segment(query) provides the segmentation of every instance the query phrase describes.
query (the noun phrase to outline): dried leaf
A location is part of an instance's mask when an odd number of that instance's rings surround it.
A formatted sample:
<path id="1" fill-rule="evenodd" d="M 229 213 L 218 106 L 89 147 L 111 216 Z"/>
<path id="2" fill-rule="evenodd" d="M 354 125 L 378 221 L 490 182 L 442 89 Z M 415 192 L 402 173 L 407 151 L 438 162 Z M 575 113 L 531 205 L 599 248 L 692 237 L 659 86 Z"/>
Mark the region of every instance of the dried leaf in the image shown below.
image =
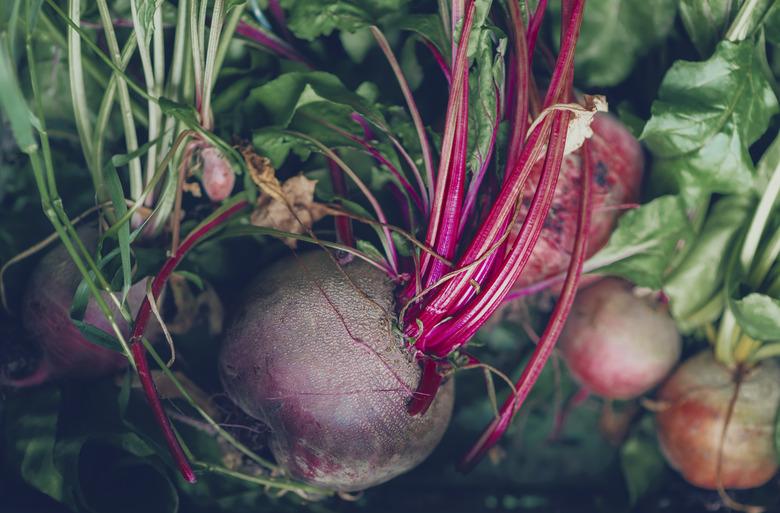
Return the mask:
<path id="1" fill-rule="evenodd" d="M 581 147 L 585 140 L 593 136 L 593 132 L 591 128 L 591 124 L 595 115 L 599 112 L 608 112 L 608 105 L 604 96 L 598 95 L 584 95 L 584 105 L 582 109 L 573 110 L 573 115 L 569 122 L 565 150 L 565 154 L 569 154 L 575 151 Z"/>
<path id="2" fill-rule="evenodd" d="M 528 129 L 528 135 L 543 121 L 545 117 L 556 111 L 564 110 L 568 111 L 572 114 L 567 131 L 567 136 L 564 154 L 565 156 L 576 151 L 582 146 L 585 140 L 593 136 L 593 132 L 591 126 L 593 119 L 598 112 L 608 112 L 608 105 L 605 97 L 601 95 L 582 95 L 584 106 L 577 103 L 559 104 L 552 105 L 540 113 Z"/>
<path id="3" fill-rule="evenodd" d="M 256 207 L 251 216 L 252 225 L 268 227 L 292 233 L 303 233 L 310 229 L 313 224 L 327 214 L 329 210 L 327 206 L 314 201 L 315 180 L 311 180 L 302 175 L 297 175 L 285 181 L 279 190 L 281 198 L 274 194 L 263 193 L 258 199 Z M 293 239 L 285 239 L 284 243 L 290 247 L 295 249 L 297 241 Z"/>
<path id="4" fill-rule="evenodd" d="M 258 155 L 249 144 L 244 144 L 239 149 L 246 162 L 250 177 L 261 191 L 254 211 L 251 216 L 252 225 L 272 228 L 282 231 L 299 234 L 307 232 L 314 223 L 326 215 L 329 210 L 327 206 L 314 202 L 315 180 L 311 180 L 302 175 L 294 176 L 282 183 L 275 177 L 275 170 L 268 158 Z M 284 243 L 293 249 L 298 245 L 296 239 L 285 239 Z"/>
<path id="5" fill-rule="evenodd" d="M 172 274 L 169 280 L 169 286 L 176 308 L 176 313 L 173 319 L 167 322 L 167 326 L 170 332 L 176 334 L 183 334 L 190 331 L 198 318 L 204 310 L 211 335 L 216 335 L 222 332 L 224 317 L 224 309 L 218 296 L 210 284 L 204 282 L 204 290 L 197 294 L 193 294 L 191 284 L 184 276 L 177 274 Z"/>

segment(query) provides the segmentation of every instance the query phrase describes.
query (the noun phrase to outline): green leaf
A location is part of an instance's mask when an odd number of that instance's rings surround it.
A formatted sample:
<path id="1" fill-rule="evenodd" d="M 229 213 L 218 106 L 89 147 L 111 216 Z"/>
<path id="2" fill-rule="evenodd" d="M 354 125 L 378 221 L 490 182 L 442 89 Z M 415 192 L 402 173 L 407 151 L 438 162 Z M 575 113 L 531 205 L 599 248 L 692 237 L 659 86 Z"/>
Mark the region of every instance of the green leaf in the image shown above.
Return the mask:
<path id="1" fill-rule="evenodd" d="M 751 201 L 746 197 L 731 196 L 723 198 L 716 203 L 707 217 L 705 224 L 683 260 L 664 282 L 663 290 L 670 299 L 671 312 L 677 320 L 681 321 L 704 306 L 717 294 L 721 293 L 728 258 L 735 242 L 735 236 L 744 226 Z"/>
<path id="2" fill-rule="evenodd" d="M 29 389 L 5 400 L 5 416 L 15 421 L 5 423 L 5 452 L 3 456 L 7 464 L 16 469 L 23 480 L 36 489 L 58 501 L 63 500 L 64 486 L 63 476 L 55 466 L 53 457 L 61 399 L 60 389 L 50 386 Z"/>
<path id="3" fill-rule="evenodd" d="M 162 113 L 177 118 L 191 128 L 199 125 L 198 114 L 194 106 L 174 101 L 164 97 L 160 97 L 158 101 Z"/>
<path id="4" fill-rule="evenodd" d="M 299 141 L 293 137 L 276 129 L 262 129 L 254 132 L 252 138 L 253 145 L 260 154 L 265 156 L 270 159 L 273 166 L 278 169 L 284 163 L 288 156 L 290 151 Z"/>
<path id="5" fill-rule="evenodd" d="M 398 14 L 404 12 L 410 0 L 287 0 L 280 3 L 288 9 L 288 27 L 297 37 L 311 41 L 320 36 L 331 34 L 335 30 L 353 32 L 368 25 L 378 23 L 381 18 L 390 14 Z"/>
<path id="6" fill-rule="evenodd" d="M 735 15 L 739 6 L 739 2 L 724 2 L 720 0 L 681 0 L 679 9 L 682 22 L 691 40 L 701 55 L 705 57 L 709 56 L 728 28 L 728 23 Z"/>
<path id="7" fill-rule="evenodd" d="M 768 341 L 780 340 L 780 300 L 760 293 L 752 293 L 742 298 L 731 302 L 732 311 L 741 328 L 749 335 L 757 340 Z"/>
<path id="8" fill-rule="evenodd" d="M 628 492 L 630 504 L 634 505 L 652 489 L 659 481 L 665 469 L 665 461 L 659 449 L 651 416 L 645 416 L 637 428 L 621 447 L 620 454 L 620 461 Z"/>
<path id="9" fill-rule="evenodd" d="M 724 193 L 748 191 L 752 182 L 754 168 L 748 149 L 767 129 L 770 119 L 778 109 L 777 100 L 764 76 L 753 44 L 747 41 L 740 43 L 722 42 L 712 57 L 704 62 L 677 61 L 668 71 L 661 85 L 658 98 L 652 106 L 652 116 L 645 127 L 642 138 L 657 159 L 656 165 L 662 173 L 673 172 L 682 191 L 703 190 Z"/>
<path id="10" fill-rule="evenodd" d="M 130 223 L 128 221 L 118 228 L 117 235 L 120 254 L 123 281 L 121 302 L 124 302 L 132 284 L 132 277 L 130 247 Z M 116 169 L 111 158 L 104 168 L 104 172 L 105 184 L 108 190 L 113 205 L 118 218 L 122 218 L 127 212 L 127 206 L 125 200 L 125 195 Z"/>
<path id="11" fill-rule="evenodd" d="M 34 136 L 31 119 L 32 115 L 27 106 L 18 83 L 14 64 L 9 53 L 7 35 L 3 33 L 0 37 L 0 106 L 11 125 L 12 132 L 20 149 L 26 153 L 33 153 L 37 148 L 37 142 Z"/>
<path id="12" fill-rule="evenodd" d="M 376 109 L 364 98 L 346 88 L 336 76 L 325 72 L 292 72 L 283 75 L 251 91 L 247 104 L 248 109 L 258 106 L 262 107 L 268 116 L 267 124 L 284 127 L 289 125 L 297 109 L 308 104 L 319 102 L 327 102 L 348 107 L 364 116 L 371 121 L 382 125 L 386 124 L 380 112 Z"/>
<path id="13" fill-rule="evenodd" d="M 118 352 L 123 353 L 123 349 L 120 344 L 118 339 L 114 336 L 92 325 L 80 320 L 71 319 L 71 321 L 79 331 L 89 342 L 108 349 Z"/>
<path id="14" fill-rule="evenodd" d="M 504 36 L 499 40 L 492 31 L 484 30 L 481 34 L 478 51 L 476 57 L 477 71 L 470 76 L 469 101 L 469 155 L 468 168 L 473 173 L 477 173 L 487 158 L 489 150 L 493 137 L 500 106 L 497 103 L 497 91 L 503 91 L 505 78 L 504 67 L 504 58 L 507 44 L 507 40 Z"/>
<path id="15" fill-rule="evenodd" d="M 434 14 L 411 14 L 393 22 L 393 27 L 402 30 L 414 32 L 423 38 L 431 42 L 444 57 L 448 58 L 451 51 L 449 42 L 444 31 L 440 15 Z"/>
<path id="16" fill-rule="evenodd" d="M 577 44 L 575 78 L 589 86 L 610 86 L 618 84 L 630 74 L 638 59 L 649 51 L 656 44 L 666 38 L 673 25 L 679 0 L 655 0 L 651 2 L 644 0 L 589 0 L 586 4 L 580 38 Z M 560 2 L 551 2 L 553 9 L 552 17 L 560 31 Z"/>
<path id="17" fill-rule="evenodd" d="M 624 277 L 638 285 L 660 289 L 669 264 L 677 248 L 679 241 L 688 239 L 691 234 L 691 228 L 680 197 L 675 196 L 663 196 L 624 214 L 621 218 L 607 245 L 592 258 L 592 262 L 610 262 L 599 269 L 599 273 L 612 274 Z"/>

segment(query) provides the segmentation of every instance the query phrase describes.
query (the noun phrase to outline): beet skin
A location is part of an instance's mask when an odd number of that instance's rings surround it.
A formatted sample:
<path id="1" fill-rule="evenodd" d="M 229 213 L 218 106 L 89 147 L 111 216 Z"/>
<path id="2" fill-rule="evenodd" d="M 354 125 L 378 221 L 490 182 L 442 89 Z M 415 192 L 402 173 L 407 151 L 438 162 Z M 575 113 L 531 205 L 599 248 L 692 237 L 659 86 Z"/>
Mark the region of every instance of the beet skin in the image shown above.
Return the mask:
<path id="1" fill-rule="evenodd" d="M 354 491 L 377 485 L 411 469 L 425 459 L 440 441 L 451 416 L 454 394 L 452 379 L 443 386 L 425 415 L 412 417 L 405 410 L 421 376 L 420 368 L 394 327 L 393 285 L 380 270 L 358 260 L 343 266 L 343 273 L 325 252 L 316 251 L 275 264 L 256 279 L 226 332 L 220 360 L 220 372 L 225 391 L 246 413 L 265 422 L 271 430 L 270 447 L 278 463 L 293 477 L 333 490 Z"/>

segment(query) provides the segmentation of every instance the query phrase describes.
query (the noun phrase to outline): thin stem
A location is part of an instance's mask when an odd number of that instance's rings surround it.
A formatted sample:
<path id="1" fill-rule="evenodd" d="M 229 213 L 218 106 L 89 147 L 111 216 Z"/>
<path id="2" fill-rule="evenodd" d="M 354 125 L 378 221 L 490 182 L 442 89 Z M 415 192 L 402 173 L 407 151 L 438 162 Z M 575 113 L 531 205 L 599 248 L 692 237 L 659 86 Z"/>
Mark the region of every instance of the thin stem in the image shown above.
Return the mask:
<path id="1" fill-rule="evenodd" d="M 215 61 L 214 70 L 214 75 L 218 76 L 221 69 L 241 17 L 246 6 L 246 3 L 233 7 L 230 12 L 230 16 L 224 26 L 221 37 Z"/>
<path id="2" fill-rule="evenodd" d="M 746 39 L 755 27 L 757 22 L 761 17 L 754 14 L 757 9 L 765 9 L 773 2 L 766 0 L 745 0 L 733 22 L 725 36 L 726 41 L 738 42 Z"/>
<path id="3" fill-rule="evenodd" d="M 359 177 L 337 154 L 317 140 L 305 134 L 297 132 L 291 131 L 289 133 L 294 136 L 306 140 L 318 148 L 322 153 L 336 164 L 342 170 L 346 173 L 355 184 L 370 203 L 380 223 L 387 224 L 387 219 L 381 206 L 372 192 Z M 390 266 L 395 273 L 398 273 L 398 260 L 397 251 L 389 229 L 385 227 L 381 229 L 385 237 L 381 237 L 381 241 L 386 253 Z"/>
<path id="4" fill-rule="evenodd" d="M 81 52 L 81 40 L 78 33 L 74 29 L 68 28 L 68 55 L 70 87 L 76 125 L 87 166 L 91 174 L 96 191 L 103 191 L 102 178 L 99 168 L 93 160 L 94 155 L 93 148 L 92 128 L 90 120 L 89 108 L 87 103 Z M 68 0 L 68 7 L 69 19 L 75 23 L 79 23 L 80 17 L 80 0 Z"/>
<path id="5" fill-rule="evenodd" d="M 411 90 L 398 62 L 389 44 L 381 30 L 373 24 L 370 28 L 372 33 L 380 48 L 383 52 L 391 67 L 404 97 L 415 127 L 422 152 L 428 186 L 427 193 L 421 191 L 426 214 L 429 210 L 430 206 L 430 198 L 433 197 L 434 178 L 433 171 L 433 157 L 432 152 L 422 120 Z"/>
<path id="6" fill-rule="evenodd" d="M 335 226 L 339 242 L 349 246 L 355 246 L 355 241 L 351 221 L 348 217 L 342 216 L 337 216 L 335 220 Z M 336 163 L 331 160 L 328 160 L 329 175 L 333 186 L 334 192 L 341 197 L 347 197 L 347 187 L 343 172 L 338 167 Z"/>
<path id="7" fill-rule="evenodd" d="M 508 398 L 502 406 L 499 418 L 490 423 L 477 443 L 464 457 L 460 465 L 461 470 L 467 470 L 473 467 L 498 440 L 507 429 L 511 420 L 521 406 L 533 387 L 553 350 L 573 303 L 581 273 L 587 246 L 587 235 L 590 223 L 592 198 L 591 193 L 591 184 L 593 167 L 587 142 L 583 153 L 585 157 L 577 227 L 574 246 L 565 284 L 561 294 L 545 330 L 530 359 L 517 383 L 517 392 Z"/>
<path id="8" fill-rule="evenodd" d="M 148 295 L 144 300 L 136 316 L 130 341 L 130 346 L 138 372 L 139 379 L 152 409 L 156 422 L 161 429 L 166 442 L 177 466 L 184 479 L 191 483 L 196 482 L 196 478 L 179 441 L 164 410 L 149 369 L 145 348 L 143 341 L 145 330 L 151 317 L 152 310 Z M 206 219 L 195 229 L 188 236 L 179 247 L 176 253 L 169 257 L 158 274 L 154 278 L 151 285 L 151 295 L 157 301 L 168 279 L 179 263 L 191 248 L 200 240 L 248 205 L 247 200 L 241 199 L 227 204 Z"/>
<path id="9" fill-rule="evenodd" d="M 748 230 L 740 254 L 740 264 L 743 271 L 747 272 L 750 268 L 752 262 L 759 246 L 761 238 L 773 209 L 775 203 L 780 195 L 780 163 L 775 168 L 762 196 L 759 202 Z M 763 280 L 764 276 L 758 276 L 759 282 Z"/>
<path id="10" fill-rule="evenodd" d="M 127 153 L 134 153 L 138 148 L 138 142 L 128 87 L 124 79 L 113 73 L 106 91 L 105 96 L 113 95 L 114 86 L 118 91 L 119 103 Z M 120 54 L 119 46 L 106 0 L 96 0 L 109 52 L 114 64 L 124 70 L 135 48 L 135 40 L 132 36 L 125 47 L 125 51 Z M 137 199 L 143 186 L 143 181 L 140 157 L 135 157 L 128 163 L 130 179 L 130 194 L 133 199 Z M 102 144 L 108 119 L 107 114 L 103 120 L 96 123 L 98 140 L 96 144 L 95 161 L 98 166 L 102 166 Z"/>
<path id="11" fill-rule="evenodd" d="M 203 73 L 204 61 L 201 48 L 201 43 L 202 39 L 198 34 L 198 4 L 199 0 L 191 0 L 190 9 L 190 32 L 191 40 L 190 44 L 192 56 L 195 86 L 196 104 L 196 108 L 199 109 L 202 103 L 203 77 Z M 200 0 L 205 6 L 206 0 Z"/>
<path id="12" fill-rule="evenodd" d="M 204 77 L 202 96 L 203 100 L 200 111 L 201 115 L 201 124 L 207 129 L 211 129 L 213 124 L 211 109 L 211 95 L 215 79 L 215 74 L 216 70 L 215 65 L 222 27 L 224 20 L 224 4 L 223 0 L 215 0 L 214 4 L 209 32 L 209 38 L 205 64 Z"/>
<path id="13" fill-rule="evenodd" d="M 333 493 L 327 490 L 303 483 L 258 475 L 249 475 L 236 471 L 227 469 L 220 466 L 202 462 L 195 462 L 196 465 L 209 472 L 222 475 L 250 483 L 288 491 L 309 493 L 317 495 L 329 495 Z"/>
<path id="14" fill-rule="evenodd" d="M 302 55 L 294 48 L 284 41 L 255 25 L 243 20 L 240 20 L 236 29 L 236 33 L 256 43 L 272 53 L 287 59 L 301 63 L 312 69 L 315 67 Z"/>
<path id="15" fill-rule="evenodd" d="M 160 92 L 157 85 L 154 66 L 148 42 L 151 38 L 139 17 L 137 5 L 137 0 L 130 0 L 131 11 L 142 67 L 148 98 L 157 98 Z M 156 101 L 148 101 L 148 110 L 149 123 L 148 128 L 148 140 L 154 140 L 160 135 L 161 111 Z M 145 181 L 148 185 L 155 170 L 157 158 L 157 146 L 153 145 L 148 150 L 146 164 L 146 177 Z M 161 7 L 157 6 L 154 14 L 155 18 Z M 156 22 L 151 29 L 156 32 L 155 28 Z"/>
<path id="16" fill-rule="evenodd" d="M 228 432 L 205 411 L 191 395 L 176 376 L 162 359 L 148 340 L 144 340 L 144 346 L 165 376 L 171 381 L 185 400 L 212 429 L 228 443 L 260 466 L 274 471 L 278 468 L 270 462 L 255 453 L 239 441 Z"/>

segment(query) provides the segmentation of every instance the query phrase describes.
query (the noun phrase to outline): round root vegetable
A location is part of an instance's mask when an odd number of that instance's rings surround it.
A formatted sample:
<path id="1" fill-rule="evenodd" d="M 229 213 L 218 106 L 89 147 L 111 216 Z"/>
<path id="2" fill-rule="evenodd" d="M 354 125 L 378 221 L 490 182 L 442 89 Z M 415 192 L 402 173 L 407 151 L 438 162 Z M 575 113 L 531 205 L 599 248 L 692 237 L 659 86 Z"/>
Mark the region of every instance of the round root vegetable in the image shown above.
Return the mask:
<path id="1" fill-rule="evenodd" d="M 265 422 L 270 430 L 270 447 L 278 463 L 293 476 L 330 490 L 356 491 L 387 481 L 421 463 L 439 442 L 449 422 L 455 393 L 450 379 L 439 392 L 425 415 L 409 416 L 406 407 L 421 377 L 420 367 L 394 327 L 393 285 L 383 272 L 359 260 L 345 265 L 342 272 L 326 253 L 314 252 L 272 266 L 250 286 L 248 297 L 226 331 L 219 363 L 222 382 L 229 397 L 250 415 Z"/>
<path id="2" fill-rule="evenodd" d="M 39 349 L 40 358 L 30 374 L 23 376 L 11 375 L 15 362 L 6 363 L 0 371 L 0 383 L 17 387 L 31 386 L 62 378 L 91 378 L 116 372 L 126 367 L 128 361 L 124 355 L 89 342 L 70 320 L 70 310 L 75 293 L 82 276 L 61 243 L 42 258 L 33 272 L 22 301 L 22 322 L 26 338 Z M 94 300 L 90 297 L 83 320 L 107 333 L 114 334 L 111 326 Z M 131 287 L 127 300 L 131 312 L 136 312 L 145 296 L 145 282 L 140 282 Z M 108 301 L 120 328 L 126 337 L 129 332 L 127 325 L 112 302 Z M 95 233 L 82 229 L 78 231 L 88 249 L 95 244 Z"/>
<path id="3" fill-rule="evenodd" d="M 211 146 L 204 146 L 200 152 L 200 160 L 202 168 L 202 174 L 201 181 L 206 194 L 212 201 L 222 201 L 229 197 L 234 187 L 235 181 L 235 174 L 230 164 L 217 149 Z"/>
<path id="4" fill-rule="evenodd" d="M 666 405 L 657 415 L 658 434 L 662 450 L 671 466 L 678 470 L 689 483 L 703 488 L 716 489 L 720 483 L 724 488 L 741 489 L 757 487 L 767 482 L 776 473 L 778 465 L 774 442 L 775 423 L 780 402 L 780 366 L 773 361 L 765 361 L 741 375 L 717 362 L 711 351 L 704 351 L 685 362 L 664 385 L 659 394 L 659 399 Z M 730 404 L 733 400 L 733 412 L 726 425 Z M 734 395 L 738 386 L 738 393 L 734 401 Z M 723 436 L 724 425 L 726 429 L 725 440 Z M 720 476 L 718 461 L 720 457 Z"/>
<path id="5" fill-rule="evenodd" d="M 607 278 L 579 291 L 558 343 L 559 349 L 574 377 L 584 386 L 600 396 L 615 399 L 630 399 L 639 396 L 655 386 L 670 372 L 680 357 L 681 339 L 674 322 L 663 305 L 658 304 L 649 298 L 641 298 L 634 295 L 632 284 L 619 279 Z"/>
<path id="6" fill-rule="evenodd" d="M 594 134 L 589 143 L 594 170 L 592 189 L 592 211 L 590 228 L 587 234 L 587 257 L 592 256 L 607 243 L 624 205 L 637 201 L 644 168 L 642 150 L 638 142 L 618 120 L 608 114 L 597 114 L 591 126 Z M 564 157 L 552 205 L 539 239 L 522 274 L 516 283 L 516 287 L 524 287 L 564 272 L 568 266 L 574 245 L 583 160 L 581 149 Z M 534 170 L 530 178 L 532 187 L 528 187 L 519 219 L 524 219 L 542 167 L 540 162 Z"/>

